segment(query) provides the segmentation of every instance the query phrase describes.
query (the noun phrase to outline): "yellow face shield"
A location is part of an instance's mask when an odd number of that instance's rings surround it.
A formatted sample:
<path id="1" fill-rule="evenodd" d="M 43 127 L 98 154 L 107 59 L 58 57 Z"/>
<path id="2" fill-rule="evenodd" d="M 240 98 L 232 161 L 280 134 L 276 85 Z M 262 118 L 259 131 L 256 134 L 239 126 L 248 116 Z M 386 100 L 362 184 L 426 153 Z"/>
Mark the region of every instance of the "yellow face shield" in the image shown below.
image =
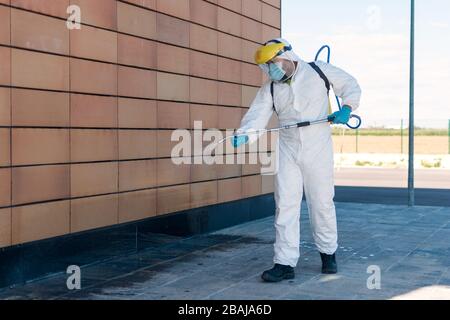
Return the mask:
<path id="1" fill-rule="evenodd" d="M 277 56 L 285 51 L 285 45 L 282 43 L 270 43 L 272 44 L 265 45 L 259 48 L 256 53 L 255 56 L 255 63 L 259 65 L 266 64 L 271 60 Z"/>

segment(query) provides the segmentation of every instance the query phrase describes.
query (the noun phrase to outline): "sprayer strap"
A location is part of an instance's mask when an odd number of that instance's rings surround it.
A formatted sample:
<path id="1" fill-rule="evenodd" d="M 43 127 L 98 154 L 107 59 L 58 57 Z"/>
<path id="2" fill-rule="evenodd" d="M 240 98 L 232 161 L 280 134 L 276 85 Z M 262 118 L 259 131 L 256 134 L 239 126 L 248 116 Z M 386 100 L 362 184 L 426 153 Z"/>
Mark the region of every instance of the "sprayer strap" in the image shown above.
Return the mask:
<path id="1" fill-rule="evenodd" d="M 278 115 L 278 113 L 275 106 L 274 95 L 274 82 L 272 81 L 270 86 L 270 90 L 272 98 L 273 104 L 273 108 L 274 112 Z"/>
<path id="2" fill-rule="evenodd" d="M 323 72 L 314 62 L 309 62 L 311 63 L 308 63 L 318 74 L 323 81 L 325 82 L 325 85 L 327 89 L 327 91 L 328 95 L 331 88 L 331 87 L 330 83 L 328 79 Z"/>

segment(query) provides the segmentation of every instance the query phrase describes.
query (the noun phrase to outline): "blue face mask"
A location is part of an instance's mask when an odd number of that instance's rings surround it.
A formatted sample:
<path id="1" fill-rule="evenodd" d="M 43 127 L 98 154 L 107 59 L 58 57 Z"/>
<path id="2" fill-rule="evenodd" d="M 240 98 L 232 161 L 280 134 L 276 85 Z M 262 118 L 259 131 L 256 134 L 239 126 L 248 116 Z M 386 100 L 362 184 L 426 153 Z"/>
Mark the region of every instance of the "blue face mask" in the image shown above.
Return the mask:
<path id="1" fill-rule="evenodd" d="M 285 71 L 276 64 L 274 63 L 270 63 L 269 68 L 269 74 L 270 78 L 274 81 L 280 81 L 285 77 L 286 73 Z"/>

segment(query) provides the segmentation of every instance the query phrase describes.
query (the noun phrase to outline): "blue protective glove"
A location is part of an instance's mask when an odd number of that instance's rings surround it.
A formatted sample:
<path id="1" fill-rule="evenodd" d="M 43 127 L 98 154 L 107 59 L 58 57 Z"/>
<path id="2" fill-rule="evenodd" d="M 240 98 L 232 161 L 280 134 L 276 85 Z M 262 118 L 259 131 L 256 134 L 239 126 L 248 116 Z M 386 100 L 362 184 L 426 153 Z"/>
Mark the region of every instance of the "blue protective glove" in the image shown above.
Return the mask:
<path id="1" fill-rule="evenodd" d="M 351 114 L 352 110 L 351 107 L 344 105 L 341 109 L 340 111 L 335 112 L 331 115 L 329 117 L 330 121 L 331 121 L 335 124 L 347 124 L 350 119 Z"/>
<path id="2" fill-rule="evenodd" d="M 240 136 L 234 136 L 231 141 L 232 144 L 234 148 L 238 148 L 240 146 L 244 144 L 247 144 L 249 140 L 249 137 L 247 135 L 244 135 Z"/>

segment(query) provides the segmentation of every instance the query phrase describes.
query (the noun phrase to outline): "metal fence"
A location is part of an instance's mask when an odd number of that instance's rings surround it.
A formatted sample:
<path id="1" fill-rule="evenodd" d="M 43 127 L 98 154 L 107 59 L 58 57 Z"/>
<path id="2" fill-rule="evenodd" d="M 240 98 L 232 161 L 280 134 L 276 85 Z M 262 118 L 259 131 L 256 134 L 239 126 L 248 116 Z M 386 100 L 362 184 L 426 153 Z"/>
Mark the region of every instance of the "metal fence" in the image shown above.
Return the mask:
<path id="1" fill-rule="evenodd" d="M 408 122 L 400 118 L 397 125 L 391 125 L 388 127 L 378 126 L 368 127 L 356 130 L 352 130 L 341 126 L 333 128 L 333 137 L 335 152 L 340 153 L 377 153 L 408 154 L 408 139 L 409 129 L 407 126 Z M 425 127 L 420 125 L 415 128 L 415 154 L 443 155 L 450 154 L 450 118 L 447 122 L 447 128 L 442 127 L 442 120 L 440 120 L 440 126 Z"/>

